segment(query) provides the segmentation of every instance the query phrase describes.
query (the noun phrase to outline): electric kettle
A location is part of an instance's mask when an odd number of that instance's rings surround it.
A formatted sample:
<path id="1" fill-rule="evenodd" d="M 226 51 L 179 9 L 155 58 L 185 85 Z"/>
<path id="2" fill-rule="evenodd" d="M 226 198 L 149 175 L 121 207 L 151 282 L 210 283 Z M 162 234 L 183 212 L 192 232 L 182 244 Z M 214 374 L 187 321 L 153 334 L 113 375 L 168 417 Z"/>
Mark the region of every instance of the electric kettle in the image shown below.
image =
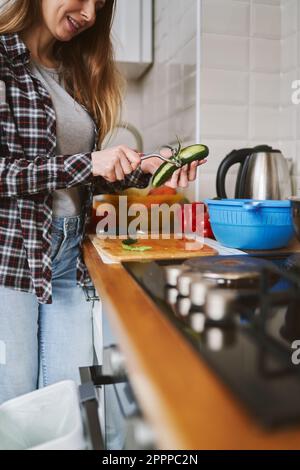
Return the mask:
<path id="1" fill-rule="evenodd" d="M 230 168 L 235 164 L 239 163 L 240 165 L 237 177 L 235 189 L 235 199 L 281 200 L 288 199 L 292 194 L 292 185 L 288 162 L 283 155 L 280 150 L 276 150 L 266 144 L 252 148 L 246 148 L 238 150 L 234 150 L 224 158 L 219 167 L 217 173 L 216 182 L 217 196 L 222 199 L 227 198 L 225 187 L 226 176 Z"/>

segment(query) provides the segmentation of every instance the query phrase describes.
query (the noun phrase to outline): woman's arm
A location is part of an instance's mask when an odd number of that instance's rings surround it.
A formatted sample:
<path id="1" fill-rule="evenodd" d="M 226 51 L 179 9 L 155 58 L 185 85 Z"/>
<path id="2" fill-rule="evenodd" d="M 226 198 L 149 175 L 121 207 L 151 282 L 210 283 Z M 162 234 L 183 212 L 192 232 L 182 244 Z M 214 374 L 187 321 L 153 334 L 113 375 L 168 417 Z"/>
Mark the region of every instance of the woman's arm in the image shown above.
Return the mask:
<path id="1" fill-rule="evenodd" d="M 108 151 L 104 151 L 100 156 L 100 152 L 92 153 L 82 153 L 73 155 L 43 156 L 39 156 L 32 160 L 28 160 L 24 158 L 14 160 L 10 158 L 0 158 L 0 197 L 15 197 L 46 192 L 52 192 L 58 189 L 66 189 L 81 184 L 86 184 L 92 181 L 94 176 L 96 183 L 96 191 L 104 193 L 115 192 L 132 186 L 141 188 L 147 186 L 151 175 L 143 172 L 141 167 L 137 167 L 140 158 L 137 154 L 133 155 L 134 161 L 127 170 L 127 174 L 122 172 L 122 180 L 116 180 L 116 164 L 119 163 L 119 157 L 113 158 L 111 154 L 115 149 L 111 149 Z M 122 163 L 126 164 L 123 158 Z"/>
<path id="2" fill-rule="evenodd" d="M 14 197 L 45 192 L 51 192 L 58 189 L 68 188 L 91 181 L 92 175 L 92 170 L 91 153 L 64 156 L 62 155 L 52 157 L 42 156 L 37 156 L 34 160 L 20 159 L 13 160 L 10 158 L 0 158 L 0 197 Z"/>

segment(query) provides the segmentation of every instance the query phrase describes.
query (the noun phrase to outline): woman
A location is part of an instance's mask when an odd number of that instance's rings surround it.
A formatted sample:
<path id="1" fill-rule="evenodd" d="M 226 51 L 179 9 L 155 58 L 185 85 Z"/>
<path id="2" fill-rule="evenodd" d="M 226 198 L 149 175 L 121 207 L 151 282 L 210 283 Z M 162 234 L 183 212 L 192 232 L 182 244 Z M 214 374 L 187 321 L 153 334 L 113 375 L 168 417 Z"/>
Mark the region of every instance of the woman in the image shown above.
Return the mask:
<path id="1" fill-rule="evenodd" d="M 0 363 L 0 403 L 19 395 L 64 379 L 79 380 L 78 367 L 93 364 L 91 305 L 86 301 L 82 287 L 90 283 L 80 250 L 90 212 L 93 193 L 113 192 L 132 186 L 143 188 L 148 185 L 151 176 L 161 163 L 156 157 L 141 163 L 139 154 L 124 145 L 99 151 L 103 138 L 113 130 L 119 116 L 122 83 L 114 64 L 110 34 L 115 0 L 8 0 L 0 19 L 0 77 L 2 88 L 0 108 L 0 340 L 2 347 L 2 359 Z M 173 187 L 184 187 L 196 177 L 196 163 L 190 168 L 175 172 L 168 184 Z"/>

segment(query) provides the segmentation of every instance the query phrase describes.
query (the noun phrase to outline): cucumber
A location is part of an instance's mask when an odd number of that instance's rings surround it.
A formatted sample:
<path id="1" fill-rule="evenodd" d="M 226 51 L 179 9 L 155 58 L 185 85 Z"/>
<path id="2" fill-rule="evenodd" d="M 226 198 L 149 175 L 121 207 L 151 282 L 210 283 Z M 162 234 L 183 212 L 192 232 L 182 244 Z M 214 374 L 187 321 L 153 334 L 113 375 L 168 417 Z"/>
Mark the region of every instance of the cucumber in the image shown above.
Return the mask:
<path id="1" fill-rule="evenodd" d="M 202 160 L 209 155 L 209 150 L 207 146 L 200 144 L 196 144 L 187 147 L 181 150 L 178 155 L 170 158 L 170 161 L 174 160 L 178 162 L 183 166 L 197 160 Z M 152 187 L 158 187 L 162 185 L 171 178 L 172 174 L 178 169 L 178 167 L 169 163 L 165 162 L 157 169 L 154 175 L 152 181 Z"/>

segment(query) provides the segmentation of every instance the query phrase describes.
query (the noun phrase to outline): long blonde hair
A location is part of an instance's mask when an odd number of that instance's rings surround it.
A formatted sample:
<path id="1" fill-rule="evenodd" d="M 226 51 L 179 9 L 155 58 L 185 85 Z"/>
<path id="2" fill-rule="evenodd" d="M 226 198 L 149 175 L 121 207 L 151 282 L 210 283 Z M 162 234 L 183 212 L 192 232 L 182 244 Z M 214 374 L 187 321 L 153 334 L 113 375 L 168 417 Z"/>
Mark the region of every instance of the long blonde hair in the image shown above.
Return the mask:
<path id="1" fill-rule="evenodd" d="M 99 127 L 98 143 L 100 148 L 104 138 L 113 131 L 120 117 L 124 86 L 125 82 L 115 64 L 111 36 L 111 29 L 115 8 L 116 0 L 106 0 L 105 5 L 98 11 L 95 24 L 91 27 L 67 42 L 56 41 L 54 48 L 54 56 L 60 63 L 61 71 L 67 91 L 80 103 L 85 106 L 92 116 Z M 20 33 L 39 23 L 42 17 L 41 0 L 8 0 L 2 8 L 0 19 L 0 34 Z"/>

